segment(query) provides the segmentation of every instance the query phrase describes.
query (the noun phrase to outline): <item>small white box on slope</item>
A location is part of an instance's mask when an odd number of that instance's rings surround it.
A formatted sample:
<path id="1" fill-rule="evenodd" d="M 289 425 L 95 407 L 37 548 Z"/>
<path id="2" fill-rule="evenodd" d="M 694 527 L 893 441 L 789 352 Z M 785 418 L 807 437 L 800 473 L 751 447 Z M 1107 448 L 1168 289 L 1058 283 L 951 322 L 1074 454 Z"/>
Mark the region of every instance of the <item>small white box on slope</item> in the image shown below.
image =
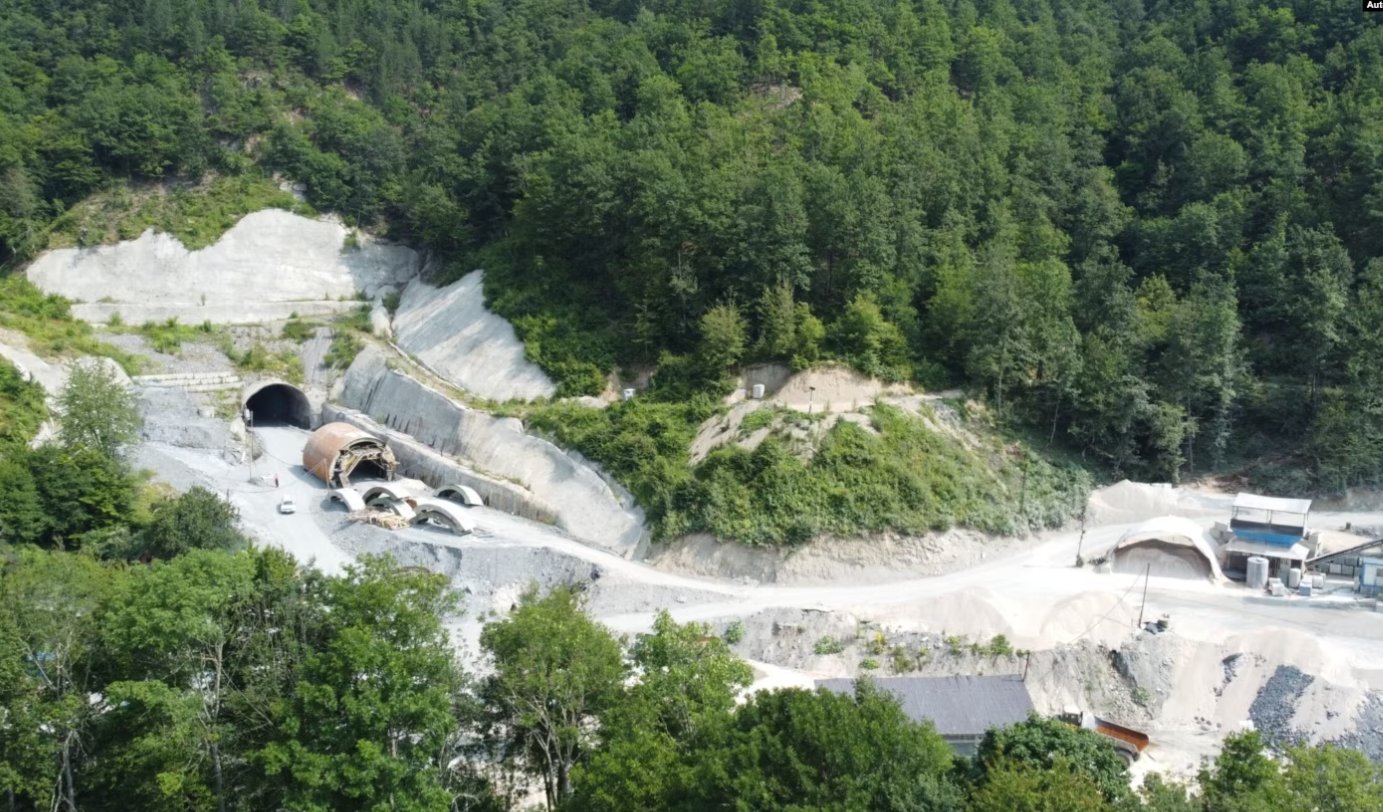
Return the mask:
<path id="1" fill-rule="evenodd" d="M 762 384 L 754 384 L 752 387 L 752 399 L 763 399 L 765 392 L 765 386 Z"/>
<path id="2" fill-rule="evenodd" d="M 632 400 L 635 396 L 636 390 L 632 388 L 627 388 L 622 390 L 622 398 L 627 401 Z"/>

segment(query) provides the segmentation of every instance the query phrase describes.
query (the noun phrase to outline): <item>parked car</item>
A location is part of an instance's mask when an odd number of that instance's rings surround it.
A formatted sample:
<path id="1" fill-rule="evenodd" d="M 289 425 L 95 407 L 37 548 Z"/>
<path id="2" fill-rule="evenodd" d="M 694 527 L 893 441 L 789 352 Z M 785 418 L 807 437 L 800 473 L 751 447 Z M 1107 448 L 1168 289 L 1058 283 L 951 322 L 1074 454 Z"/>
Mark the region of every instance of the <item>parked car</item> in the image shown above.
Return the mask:
<path id="1" fill-rule="evenodd" d="M 279 504 L 278 509 L 281 514 L 292 514 L 296 512 L 296 508 L 295 503 L 292 497 L 288 496 L 283 498 Z"/>

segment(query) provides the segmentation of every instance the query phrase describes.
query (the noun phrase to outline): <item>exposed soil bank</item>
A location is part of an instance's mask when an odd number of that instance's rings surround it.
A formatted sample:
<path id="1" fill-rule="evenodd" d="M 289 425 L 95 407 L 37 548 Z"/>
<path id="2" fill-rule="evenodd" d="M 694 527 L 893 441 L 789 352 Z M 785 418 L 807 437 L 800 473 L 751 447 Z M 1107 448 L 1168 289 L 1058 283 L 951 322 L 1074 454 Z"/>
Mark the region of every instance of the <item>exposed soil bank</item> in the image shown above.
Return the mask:
<path id="1" fill-rule="evenodd" d="M 87 321 L 105 322 L 116 312 L 129 324 L 176 317 L 187 323 L 250 323 L 283 319 L 295 311 L 304 317 L 353 309 L 358 292 L 373 299 L 388 287 L 400 287 L 419 272 L 419 257 L 410 248 L 367 242 L 352 250 L 345 247 L 346 230 L 342 225 L 303 217 L 271 208 L 245 216 L 214 245 L 199 251 L 189 251 L 173 236 L 148 231 L 134 240 L 107 246 L 54 250 L 43 253 L 27 269 L 28 278 L 46 292 L 58 293 L 77 301 L 72 314 Z"/>

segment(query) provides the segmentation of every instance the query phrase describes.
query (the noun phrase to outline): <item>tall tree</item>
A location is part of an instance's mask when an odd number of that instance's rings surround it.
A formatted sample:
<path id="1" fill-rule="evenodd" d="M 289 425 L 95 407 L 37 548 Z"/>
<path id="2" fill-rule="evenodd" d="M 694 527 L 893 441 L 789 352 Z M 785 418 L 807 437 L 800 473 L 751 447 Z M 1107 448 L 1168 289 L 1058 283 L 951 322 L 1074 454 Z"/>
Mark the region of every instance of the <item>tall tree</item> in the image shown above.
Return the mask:
<path id="1" fill-rule="evenodd" d="M 65 446 L 83 448 L 114 458 L 136 440 L 142 421 L 133 395 L 119 379 L 110 365 L 99 360 L 69 364 L 67 383 L 57 400 L 61 414 L 60 437 Z"/>
<path id="2" fill-rule="evenodd" d="M 922 810 L 926 812 L 949 812 L 963 808 L 959 794 L 945 777 L 951 765 L 950 747 L 927 725 L 910 721 L 895 699 L 863 680 L 852 696 L 790 689 L 759 693 L 697 738 L 690 755 L 695 777 L 666 808 L 677 810 L 736 809 L 749 811 L 786 809 Z"/>
<path id="3" fill-rule="evenodd" d="M 601 721 L 620 700 L 627 671 L 618 641 L 584 613 L 577 593 L 566 587 L 555 588 L 543 597 L 530 590 L 506 619 L 488 624 L 482 633 L 481 646 L 494 660 L 495 673 L 484 681 L 481 691 L 491 715 L 490 734 L 499 757 L 509 760 L 542 782 L 549 805 L 556 805 L 572 796 L 572 770 L 589 757 L 601 740 Z"/>
<path id="4" fill-rule="evenodd" d="M 391 559 L 365 557 L 342 576 L 322 583 L 320 627 L 313 631 L 313 648 L 302 660 L 289 703 L 279 720 L 277 734 L 258 756 L 267 775 L 283 785 L 285 806 L 311 811 L 376 809 L 382 807 L 415 812 L 446 812 L 451 800 L 441 784 L 443 746 L 453 728 L 453 708 L 462 679 L 443 620 L 455 612 L 456 598 L 441 575 L 403 570 Z"/>

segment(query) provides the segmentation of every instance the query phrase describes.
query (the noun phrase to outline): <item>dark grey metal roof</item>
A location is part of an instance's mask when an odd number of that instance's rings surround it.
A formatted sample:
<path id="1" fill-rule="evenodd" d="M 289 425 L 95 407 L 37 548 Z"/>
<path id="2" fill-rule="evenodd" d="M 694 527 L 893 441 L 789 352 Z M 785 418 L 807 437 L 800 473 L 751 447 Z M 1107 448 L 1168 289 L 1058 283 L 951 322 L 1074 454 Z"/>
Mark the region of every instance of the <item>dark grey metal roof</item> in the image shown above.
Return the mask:
<path id="1" fill-rule="evenodd" d="M 1021 676 L 1016 675 L 997 676 L 897 677 L 874 679 L 876 686 L 897 696 L 905 713 L 915 721 L 932 720 L 939 735 L 950 736 L 981 734 L 991 727 L 1005 726 L 1023 721 L 1035 708 Z M 854 692 L 854 681 L 849 679 L 829 679 L 816 681 L 817 687 L 852 696 Z"/>

